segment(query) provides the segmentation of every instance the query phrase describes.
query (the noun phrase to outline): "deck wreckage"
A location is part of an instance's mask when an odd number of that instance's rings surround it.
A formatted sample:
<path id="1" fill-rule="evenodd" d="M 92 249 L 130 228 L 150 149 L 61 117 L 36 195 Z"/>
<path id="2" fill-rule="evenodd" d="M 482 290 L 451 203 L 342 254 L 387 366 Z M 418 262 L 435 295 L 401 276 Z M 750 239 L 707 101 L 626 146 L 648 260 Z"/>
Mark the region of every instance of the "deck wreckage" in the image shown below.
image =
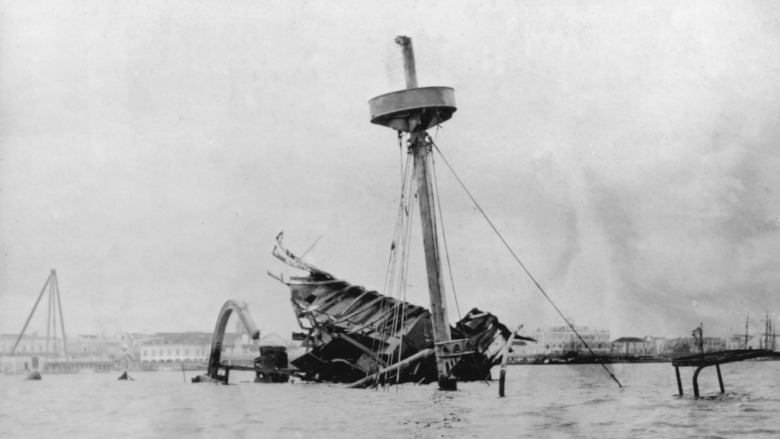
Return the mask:
<path id="1" fill-rule="evenodd" d="M 429 310 L 352 284 L 301 260 L 283 246 L 281 233 L 272 254 L 292 267 L 310 272 L 308 276 L 291 278 L 275 277 L 290 287 L 291 300 L 295 314 L 304 332 L 294 337 L 302 341 L 309 351 L 291 362 L 307 379 L 363 385 L 369 385 L 377 381 L 426 383 L 436 381 L 437 375 L 431 314 Z M 485 380 L 490 378 L 490 369 L 501 361 L 501 355 L 510 339 L 510 330 L 492 314 L 474 308 L 449 329 L 456 342 L 443 347 L 443 355 L 449 355 L 448 375 L 459 381 Z"/>
<path id="2" fill-rule="evenodd" d="M 230 369 L 256 371 L 256 382 L 286 382 L 291 375 L 305 381 L 345 383 L 353 387 L 368 387 L 388 383 L 431 383 L 438 379 L 431 311 L 426 308 L 393 298 L 343 280 L 302 260 L 284 247 L 280 232 L 272 254 L 290 267 L 308 272 L 307 276 L 287 277 L 267 273 L 289 287 L 293 311 L 303 332 L 293 333 L 293 339 L 300 341 L 307 352 L 292 360 L 290 368 L 283 348 L 263 346 L 253 366 L 228 365 L 221 362 L 222 343 L 229 316 L 235 313 L 253 339 L 259 339 L 259 333 L 244 303 L 228 301 L 221 310 L 214 333 L 207 375 L 195 377 L 192 382 L 213 381 L 227 383 Z M 449 329 L 455 341 L 441 347 L 441 353 L 447 360 L 447 378 L 459 381 L 490 380 L 492 367 L 499 364 L 510 350 L 513 340 L 535 340 L 514 334 L 492 314 L 474 308 Z"/>

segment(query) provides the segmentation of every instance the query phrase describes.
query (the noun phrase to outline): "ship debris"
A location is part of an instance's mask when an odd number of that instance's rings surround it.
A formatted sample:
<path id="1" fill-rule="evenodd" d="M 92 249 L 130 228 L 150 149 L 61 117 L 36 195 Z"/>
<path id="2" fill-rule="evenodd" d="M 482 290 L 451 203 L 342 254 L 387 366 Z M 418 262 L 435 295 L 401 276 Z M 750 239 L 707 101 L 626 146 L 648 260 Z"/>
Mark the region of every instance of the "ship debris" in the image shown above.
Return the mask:
<path id="1" fill-rule="evenodd" d="M 304 373 L 302 378 L 307 380 L 357 384 L 367 386 L 385 382 L 401 383 L 405 382 L 428 383 L 437 380 L 436 360 L 432 354 L 435 350 L 430 310 L 426 308 L 396 299 L 345 281 L 300 259 L 284 247 L 282 240 L 283 234 L 279 234 L 273 255 L 290 266 L 308 272 L 308 276 L 285 279 L 281 276 L 272 276 L 289 286 L 294 313 L 303 332 L 294 335 L 308 351 L 290 363 Z M 451 363 L 449 374 L 458 381 L 490 380 L 490 369 L 501 362 L 502 355 L 508 351 L 511 331 L 492 314 L 474 308 L 450 328 L 453 340 L 460 341 L 446 348 L 445 355 L 449 354 L 458 360 Z"/>

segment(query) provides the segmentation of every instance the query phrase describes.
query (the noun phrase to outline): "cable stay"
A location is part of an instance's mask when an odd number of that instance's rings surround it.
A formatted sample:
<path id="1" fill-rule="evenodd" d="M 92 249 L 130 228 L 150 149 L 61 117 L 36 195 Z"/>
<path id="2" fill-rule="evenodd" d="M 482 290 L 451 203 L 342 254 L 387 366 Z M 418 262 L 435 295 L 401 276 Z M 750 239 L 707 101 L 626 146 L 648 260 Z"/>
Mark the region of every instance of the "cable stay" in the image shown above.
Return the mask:
<path id="1" fill-rule="evenodd" d="M 551 305 L 566 324 L 595 358 L 596 355 L 588 344 L 584 339 L 576 330 L 573 324 L 569 321 L 540 284 L 527 268 L 504 238 L 479 204 L 459 177 L 446 158 L 430 136 L 427 139 L 436 151 L 462 188 L 475 206 L 488 223 L 494 232 L 515 260 L 537 288 Z M 621 389 L 623 386 L 615 376 L 604 363 L 599 363 L 614 381 L 615 381 Z"/>
<path id="2" fill-rule="evenodd" d="M 392 337 L 397 337 L 400 341 L 399 348 L 395 355 L 390 359 L 390 363 L 400 362 L 403 358 L 404 338 L 403 330 L 406 316 L 405 310 L 406 304 L 407 278 L 410 261 L 409 254 L 411 247 L 411 237 L 417 189 L 411 170 L 412 152 L 410 148 L 407 152 L 407 160 L 401 164 L 402 177 L 401 182 L 401 198 L 399 204 L 384 286 L 384 294 L 392 297 L 402 304 L 392 310 L 390 329 L 376 329 Z M 465 316 L 461 311 L 459 304 L 448 246 L 440 196 L 434 156 L 430 154 L 428 158 L 432 172 L 432 210 L 433 222 L 441 228 L 435 236 L 436 245 L 443 244 L 444 253 L 449 280 L 455 305 L 455 310 L 459 320 L 460 329 L 466 334 L 466 328 L 462 326 Z M 379 357 L 379 348 L 375 342 L 371 349 Z M 400 374 L 395 374 L 395 385 L 399 383 Z M 399 133 L 399 146 L 404 136 Z M 427 149 L 431 150 L 432 144 L 428 141 Z M 471 361 L 476 362 L 472 357 Z"/>
<path id="3" fill-rule="evenodd" d="M 441 205 L 441 200 L 439 194 L 438 179 L 437 179 L 435 159 L 434 155 L 430 153 L 431 167 L 433 179 L 434 201 L 435 206 L 434 213 L 438 212 L 438 223 L 441 227 L 441 231 L 442 241 L 444 245 L 445 258 L 454 300 L 457 314 L 459 319 L 461 331 L 466 334 L 466 329 L 462 322 L 466 315 L 461 313 L 456 290 L 450 255 L 447 244 L 446 233 Z M 515 331 L 513 331 L 507 346 L 511 345 L 511 340 L 514 336 Z M 433 145 L 433 141 L 429 139 L 429 148 Z M 486 378 L 483 382 L 489 386 L 489 383 Z M 475 359 L 471 358 L 471 362 L 475 363 Z"/>
<path id="4" fill-rule="evenodd" d="M 390 128 L 397 132 L 402 172 L 400 201 L 387 269 L 384 296 L 393 298 L 382 303 L 381 316 L 361 326 L 362 335 L 372 337 L 372 349 L 382 349 L 374 357 L 383 359 L 379 363 L 398 364 L 397 369 L 385 367 L 357 382 L 362 386 L 372 380 L 375 384 L 380 380 L 401 382 L 400 364 L 415 357 L 415 362 L 434 354 L 436 363 L 436 376 L 440 390 L 448 391 L 457 390 L 457 379 L 462 378 L 474 381 L 484 378 L 500 353 L 505 364 L 508 347 L 512 341 L 509 330 L 489 313 L 480 313 L 475 309 L 460 320 L 461 328 L 452 328 L 449 323 L 440 250 L 440 243 L 444 244 L 450 281 L 453 286 L 456 310 L 460 314 L 442 214 L 433 155 L 434 148 L 441 153 L 426 130 L 449 120 L 456 109 L 453 89 L 448 87 L 418 87 L 411 39 L 401 35 L 394 40 L 402 48 L 406 89 L 380 95 L 368 101 L 372 123 Z M 424 326 L 411 327 L 403 322 L 415 318 L 409 314 L 406 299 L 411 217 L 414 204 L 419 204 L 420 221 L 430 304 L 428 314 L 416 316 L 415 324 L 424 322 Z M 511 249 L 470 193 L 466 190 L 472 200 L 522 268 L 592 354 L 591 348 L 568 321 Z M 467 328 L 474 319 L 484 319 L 490 338 L 478 336 L 472 341 Z M 419 346 L 407 345 L 404 337 L 411 337 L 419 344 L 430 342 L 428 330 L 432 336 L 433 349 L 420 350 Z M 354 364 L 347 362 L 354 370 L 364 372 L 375 368 L 373 364 Z M 487 352 L 495 340 L 504 342 L 500 352 Z M 404 133 L 408 133 L 406 164 L 403 163 Z M 473 366 L 463 361 L 467 355 L 474 361 Z M 424 332 L 420 338 L 412 336 L 415 330 Z M 404 359 L 404 349 L 411 355 Z M 454 172 L 446 159 L 442 156 L 447 166 Z M 610 375 L 619 384 L 616 378 L 605 368 Z M 454 340 L 452 331 L 458 335 Z"/>
<path id="5" fill-rule="evenodd" d="M 384 285 L 384 294 L 397 300 L 395 308 L 390 309 L 391 303 L 383 303 L 381 314 L 390 313 L 389 319 L 378 321 L 373 329 L 388 336 L 399 340 L 397 352 L 388 359 L 390 363 L 398 363 L 403 359 L 404 335 L 403 329 L 406 317 L 406 291 L 411 233 L 411 215 L 414 209 L 414 195 L 415 187 L 411 164 L 412 160 L 407 159 L 405 163 L 401 156 L 401 190 L 395 225 L 387 267 Z M 370 350 L 378 357 L 382 348 L 375 339 Z M 399 132 L 399 146 L 402 152 L 403 138 L 403 133 Z M 395 376 L 395 383 L 399 384 L 401 374 L 397 372 Z M 366 371 L 366 378 L 371 374 Z"/>

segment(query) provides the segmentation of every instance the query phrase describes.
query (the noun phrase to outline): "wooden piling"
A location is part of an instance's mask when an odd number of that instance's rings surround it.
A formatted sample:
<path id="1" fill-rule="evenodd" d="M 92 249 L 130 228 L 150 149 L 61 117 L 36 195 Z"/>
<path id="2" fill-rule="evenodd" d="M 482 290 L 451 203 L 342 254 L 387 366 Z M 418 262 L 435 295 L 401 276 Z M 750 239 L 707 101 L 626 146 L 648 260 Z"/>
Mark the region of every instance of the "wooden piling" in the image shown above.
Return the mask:
<path id="1" fill-rule="evenodd" d="M 505 397 L 505 385 L 506 367 L 508 359 L 509 350 L 510 350 L 517 331 L 513 331 L 505 345 L 502 350 L 502 359 L 500 372 L 499 385 L 499 397 Z"/>

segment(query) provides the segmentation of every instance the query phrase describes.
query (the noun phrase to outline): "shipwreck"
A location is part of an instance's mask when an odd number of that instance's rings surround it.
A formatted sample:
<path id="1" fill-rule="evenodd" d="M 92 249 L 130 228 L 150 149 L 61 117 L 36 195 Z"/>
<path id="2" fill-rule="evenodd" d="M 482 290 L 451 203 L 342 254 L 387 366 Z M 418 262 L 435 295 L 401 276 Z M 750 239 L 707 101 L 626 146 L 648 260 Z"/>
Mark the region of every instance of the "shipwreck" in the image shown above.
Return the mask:
<path id="1" fill-rule="evenodd" d="M 447 328 L 452 339 L 439 344 L 435 339 L 432 314 L 427 308 L 401 301 L 340 279 L 301 260 L 283 246 L 280 234 L 273 252 L 275 256 L 289 265 L 310 272 L 307 277 L 277 278 L 289 286 L 294 313 L 304 331 L 295 336 L 302 341 L 308 352 L 292 361 L 292 365 L 302 372 L 305 379 L 367 386 L 379 382 L 405 382 L 428 383 L 438 380 L 437 358 L 441 362 L 446 379 L 465 381 L 490 379 L 490 369 L 500 362 L 502 354 L 510 339 L 510 330 L 492 314 L 473 309 L 454 325 Z"/>
<path id="2" fill-rule="evenodd" d="M 397 131 L 399 146 L 405 138 L 407 155 L 395 234 L 391 247 L 390 280 L 382 293 L 350 283 L 312 265 L 285 248 L 280 233 L 272 254 L 291 267 L 306 272 L 306 276 L 288 277 L 270 274 L 289 287 L 293 311 L 302 331 L 293 335 L 307 350 L 288 364 L 286 353 L 265 349 L 252 366 L 232 366 L 220 362 L 222 339 L 229 315 L 236 312 L 249 333 L 255 337 L 260 336 L 244 304 L 228 301 L 221 311 L 215 329 L 207 375 L 192 380 L 227 382 L 230 369 L 255 370 L 259 382 L 283 382 L 290 376 L 309 381 L 341 383 L 354 387 L 365 387 L 388 383 L 424 383 L 437 382 L 441 390 L 456 390 L 458 381 L 490 380 L 491 367 L 502 363 L 502 384 L 507 355 L 517 335 L 490 313 L 472 309 L 451 326 L 445 296 L 440 243 L 443 235 L 437 203 L 438 197 L 432 161 L 433 141 L 425 130 L 448 121 L 456 110 L 454 90 L 448 87 L 418 87 L 411 38 L 400 36 L 394 41 L 402 47 L 406 89 L 377 96 L 369 101 L 370 122 Z M 419 211 L 430 302 L 428 307 L 407 303 L 404 293 L 411 225 L 415 208 Z"/>

